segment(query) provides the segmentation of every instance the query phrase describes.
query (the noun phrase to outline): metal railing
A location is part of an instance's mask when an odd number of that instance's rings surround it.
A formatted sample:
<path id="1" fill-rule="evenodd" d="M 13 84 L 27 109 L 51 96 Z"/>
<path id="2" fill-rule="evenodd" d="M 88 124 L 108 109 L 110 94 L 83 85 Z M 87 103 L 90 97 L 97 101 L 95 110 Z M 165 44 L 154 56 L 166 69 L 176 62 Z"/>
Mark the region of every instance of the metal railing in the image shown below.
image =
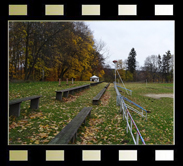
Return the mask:
<path id="1" fill-rule="evenodd" d="M 138 107 L 142 110 L 142 112 L 141 112 L 130 106 L 126 104 L 128 108 L 135 112 L 139 114 L 143 117 L 146 117 L 146 121 L 147 120 L 147 111 L 142 107 L 130 100 L 123 96 L 122 96 L 124 100 L 125 100 Z M 144 116 L 143 111 L 145 111 L 146 112 L 146 116 Z M 134 109 L 131 109 L 132 108 Z"/>
<path id="2" fill-rule="evenodd" d="M 124 100 L 125 100 L 138 107 L 143 111 L 141 112 L 127 104 L 126 105 L 129 109 L 135 112 L 143 117 L 146 117 L 146 121 L 147 119 L 147 111 L 143 108 L 137 104 L 123 96 L 122 96 Z M 115 86 L 122 88 L 124 88 L 117 85 Z M 146 114 L 145 116 L 143 112 L 144 112 L 145 110 Z M 130 91 L 132 90 L 126 89 Z M 118 104 L 117 104 L 118 106 L 120 105 Z"/>
<path id="3" fill-rule="evenodd" d="M 143 115 L 143 109 L 142 111 L 142 112 L 141 112 L 127 104 L 126 103 L 127 108 L 133 111 L 143 117 L 146 118 L 147 121 L 147 112 L 145 117 L 144 113 Z"/>
<path id="4" fill-rule="evenodd" d="M 132 95 L 132 90 L 130 90 L 126 88 L 122 87 L 118 85 L 116 85 L 117 87 L 122 88 L 126 90 L 130 91 L 130 95 Z"/>
<path id="5" fill-rule="evenodd" d="M 116 91 L 117 95 L 117 100 L 116 100 L 118 104 L 119 106 L 120 104 L 120 109 L 121 113 L 123 110 L 123 121 L 125 117 L 127 124 L 126 131 L 128 134 L 128 128 L 129 130 L 131 135 L 133 139 L 135 145 L 138 145 L 139 143 L 139 136 L 141 140 L 144 145 L 145 145 L 145 142 L 141 135 L 141 134 L 130 113 L 128 110 L 128 109 L 123 99 L 123 98 L 119 92 L 118 88 L 117 87 L 115 81 L 114 83 L 114 87 Z M 136 130 L 136 140 L 132 131 L 132 127 L 134 126 Z M 130 124 L 129 125 L 129 120 L 130 120 Z M 129 118 L 127 117 L 130 117 L 130 119 Z"/>

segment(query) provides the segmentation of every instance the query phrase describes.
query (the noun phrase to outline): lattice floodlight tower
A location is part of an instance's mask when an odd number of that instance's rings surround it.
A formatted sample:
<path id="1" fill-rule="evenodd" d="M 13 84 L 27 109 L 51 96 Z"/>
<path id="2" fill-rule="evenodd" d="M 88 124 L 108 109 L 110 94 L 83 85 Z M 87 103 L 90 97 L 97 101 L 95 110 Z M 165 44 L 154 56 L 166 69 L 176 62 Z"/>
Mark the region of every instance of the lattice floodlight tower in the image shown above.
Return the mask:
<path id="1" fill-rule="evenodd" d="M 113 62 L 115 65 L 115 84 L 116 82 L 116 76 L 117 64 L 117 60 L 114 60 Z"/>
<path id="2" fill-rule="evenodd" d="M 117 60 L 114 60 L 113 62 L 115 65 L 115 80 L 114 85 L 115 91 L 117 87 L 116 84 L 116 78 L 117 64 Z M 119 93 L 117 93 L 116 100 L 116 105 L 119 106 L 120 106 L 120 102 L 119 104 L 120 101 L 120 98 L 121 94 Z"/>
<path id="3" fill-rule="evenodd" d="M 124 83 L 123 83 L 123 81 L 117 69 L 117 61 L 115 60 L 113 62 L 115 64 L 115 86 L 117 82 L 116 82 L 116 71 L 118 73 L 118 76 L 119 76 L 120 80 L 124 87 L 124 88 L 125 89 L 127 94 L 129 95 L 129 94 L 126 88 Z M 130 95 L 131 95 L 131 92 L 130 92 Z M 131 91 L 131 90 L 130 90 Z"/>

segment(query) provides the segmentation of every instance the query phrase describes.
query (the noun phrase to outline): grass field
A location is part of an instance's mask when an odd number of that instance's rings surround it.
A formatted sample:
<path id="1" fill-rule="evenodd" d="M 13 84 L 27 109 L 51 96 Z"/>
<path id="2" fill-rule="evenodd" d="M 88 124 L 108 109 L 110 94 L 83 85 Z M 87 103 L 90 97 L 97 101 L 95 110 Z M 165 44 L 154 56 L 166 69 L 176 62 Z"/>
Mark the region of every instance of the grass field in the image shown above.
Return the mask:
<path id="1" fill-rule="evenodd" d="M 126 120 L 123 120 L 122 114 L 119 114 L 119 106 L 116 106 L 116 93 L 113 84 L 111 83 L 101 100 L 100 105 L 92 105 L 92 100 L 104 87 L 108 83 L 102 83 L 85 90 L 74 95 L 70 95 L 68 98 L 61 102 L 57 100 L 55 90 L 59 90 L 91 83 L 88 81 L 77 81 L 72 85 L 70 81 L 68 86 L 63 81 L 61 87 L 58 86 L 58 82 L 41 82 L 19 83 L 9 83 L 9 100 L 34 95 L 43 95 L 40 99 L 38 111 L 29 109 L 30 105 L 30 101 L 21 102 L 21 115 L 16 118 L 11 116 L 9 119 L 9 144 L 46 144 L 58 134 L 79 112 L 83 107 L 92 106 L 91 117 L 86 119 L 86 124 L 81 126 L 78 130 L 76 144 L 134 144 L 133 140 L 130 133 L 126 133 Z M 130 111 L 131 114 L 146 144 L 173 144 L 173 98 L 166 98 L 154 99 L 149 97 L 143 96 L 143 94 L 150 93 L 173 93 L 173 84 L 151 83 L 146 84 L 144 83 L 126 83 L 126 88 L 133 90 L 132 96 L 127 95 L 125 91 L 119 88 L 119 90 L 122 90 L 121 94 L 131 100 L 138 104 L 150 112 L 148 114 L 147 121 L 134 112 Z M 133 127 L 133 133 L 137 132 Z M 141 139 L 138 143 L 142 144 Z"/>

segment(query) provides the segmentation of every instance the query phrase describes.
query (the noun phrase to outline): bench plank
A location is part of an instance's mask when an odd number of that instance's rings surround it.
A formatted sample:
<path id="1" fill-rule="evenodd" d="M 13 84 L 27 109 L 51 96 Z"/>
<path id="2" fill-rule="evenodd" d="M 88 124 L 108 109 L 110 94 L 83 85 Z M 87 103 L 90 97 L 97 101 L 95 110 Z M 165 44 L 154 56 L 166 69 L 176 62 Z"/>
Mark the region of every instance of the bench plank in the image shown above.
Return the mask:
<path id="1" fill-rule="evenodd" d="M 110 84 L 109 82 L 105 87 L 107 89 Z"/>
<path id="2" fill-rule="evenodd" d="M 17 103 L 21 103 L 23 101 L 30 100 L 42 97 L 41 95 L 33 95 L 35 96 L 31 96 L 23 98 L 11 100 L 9 101 L 9 105 L 16 104 Z"/>
<path id="3" fill-rule="evenodd" d="M 76 87 L 66 89 L 62 90 L 58 90 L 54 92 L 56 92 L 56 99 L 62 101 L 62 94 L 63 96 L 64 97 L 68 97 L 70 93 L 71 94 L 72 94 L 76 91 L 81 90 L 87 88 L 91 87 L 90 86 L 90 84 L 86 84 L 88 85 L 84 85 Z"/>
<path id="4" fill-rule="evenodd" d="M 22 101 L 31 100 L 30 104 L 30 108 L 33 109 L 38 109 L 39 105 L 39 98 L 43 96 L 41 95 L 33 95 L 35 96 L 31 96 L 23 98 L 12 100 L 9 101 L 9 116 L 13 115 L 18 117 L 19 115 L 20 117 L 20 106 L 22 102 Z"/>
<path id="5" fill-rule="evenodd" d="M 94 105 L 98 105 L 99 103 L 99 101 L 102 96 L 106 90 L 106 88 L 103 88 L 93 99 L 93 103 Z"/>
<path id="6" fill-rule="evenodd" d="M 84 107 L 69 123 L 69 124 L 62 129 L 60 133 L 57 134 L 55 138 L 51 140 L 48 144 L 68 144 L 73 137 L 75 137 L 76 134 L 78 129 L 85 120 L 88 115 L 90 115 L 92 107 Z"/>
<path id="7" fill-rule="evenodd" d="M 99 81 L 101 82 L 90 83 L 91 86 L 93 86 L 103 82 L 104 81 Z"/>
<path id="8" fill-rule="evenodd" d="M 64 92 L 77 89 L 84 87 L 89 87 L 91 85 L 89 84 L 85 85 L 84 85 L 76 87 L 66 89 L 62 90 L 58 90 L 54 92 Z"/>

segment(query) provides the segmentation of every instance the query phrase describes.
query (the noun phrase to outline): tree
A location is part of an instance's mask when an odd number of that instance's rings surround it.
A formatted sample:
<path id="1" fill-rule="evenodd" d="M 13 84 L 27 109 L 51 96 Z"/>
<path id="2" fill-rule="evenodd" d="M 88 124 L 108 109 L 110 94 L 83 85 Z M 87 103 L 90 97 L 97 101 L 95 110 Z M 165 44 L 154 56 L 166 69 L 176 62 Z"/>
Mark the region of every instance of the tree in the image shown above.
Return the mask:
<path id="1" fill-rule="evenodd" d="M 114 80 L 114 76 L 115 70 L 113 69 L 111 69 L 110 65 L 104 65 L 104 70 L 105 74 L 103 76 L 104 81 L 109 82 L 113 82 Z"/>
<path id="2" fill-rule="evenodd" d="M 126 71 L 125 76 L 125 80 L 128 81 L 133 81 L 133 75 L 130 71 Z"/>
<path id="3" fill-rule="evenodd" d="M 41 80 L 42 78 L 45 80 L 52 80 L 56 81 L 59 78 L 65 79 L 66 78 L 75 78 L 79 80 L 89 80 L 92 74 L 94 73 L 100 77 L 104 76 L 104 64 L 105 58 L 101 52 L 105 44 L 101 42 L 95 43 L 92 32 L 84 22 L 11 22 L 9 28 L 9 64 L 10 68 L 9 73 L 9 77 L 11 78 L 28 80 L 29 79 Z M 44 79 L 43 76 L 43 70 L 44 72 Z M 21 77 L 19 76 L 21 72 Z"/>
<path id="4" fill-rule="evenodd" d="M 9 73 L 10 75 L 10 79 L 16 78 L 20 78 L 20 80 L 23 76 L 23 70 L 22 72 L 23 66 L 22 66 L 24 58 L 23 52 L 24 44 L 23 46 L 24 41 L 23 40 L 25 36 L 22 31 L 24 30 L 24 26 L 23 28 L 22 24 L 23 23 L 19 24 L 15 22 L 10 22 L 9 27 L 9 65 L 10 69 L 11 69 Z"/>
<path id="5" fill-rule="evenodd" d="M 136 68 L 136 52 L 134 48 L 132 48 L 129 54 L 127 61 L 127 69 L 130 73 L 134 74 L 134 72 Z"/>
<path id="6" fill-rule="evenodd" d="M 170 81 L 170 75 L 171 67 L 170 63 L 172 55 L 171 54 L 169 50 L 163 55 L 162 64 L 162 69 L 163 75 L 165 79 L 166 82 Z"/>
<path id="7" fill-rule="evenodd" d="M 148 78 L 146 78 L 150 81 L 152 80 L 154 83 L 157 75 L 158 63 L 158 57 L 156 55 L 152 55 L 150 56 L 149 56 L 146 58 L 144 63 L 145 69 L 148 74 L 147 73 Z"/>
<path id="8" fill-rule="evenodd" d="M 174 55 L 171 55 L 170 64 L 170 77 L 171 81 L 173 81 L 173 77 L 174 65 Z"/>
<path id="9" fill-rule="evenodd" d="M 161 76 L 162 78 L 162 63 L 160 53 L 158 56 L 158 63 L 157 61 L 158 65 L 158 70 L 157 68 L 158 76 L 158 83 L 160 79 Z"/>
<path id="10" fill-rule="evenodd" d="M 166 54 L 165 53 L 161 59 L 161 56 L 159 55 L 153 55 L 146 57 L 145 61 L 144 62 L 144 67 L 142 67 L 142 70 L 145 71 L 146 80 L 147 78 L 149 81 L 153 81 L 153 82 L 157 81 L 159 82 L 161 78 L 163 83 L 164 79 L 166 82 L 174 80 L 173 79 L 173 57 L 170 52 L 171 51 L 167 51 Z"/>
<path id="11" fill-rule="evenodd" d="M 120 60 L 117 61 L 117 68 L 119 73 L 122 80 L 126 80 L 126 76 L 125 73 L 126 75 L 125 71 L 125 67 L 123 62 L 121 58 Z"/>

